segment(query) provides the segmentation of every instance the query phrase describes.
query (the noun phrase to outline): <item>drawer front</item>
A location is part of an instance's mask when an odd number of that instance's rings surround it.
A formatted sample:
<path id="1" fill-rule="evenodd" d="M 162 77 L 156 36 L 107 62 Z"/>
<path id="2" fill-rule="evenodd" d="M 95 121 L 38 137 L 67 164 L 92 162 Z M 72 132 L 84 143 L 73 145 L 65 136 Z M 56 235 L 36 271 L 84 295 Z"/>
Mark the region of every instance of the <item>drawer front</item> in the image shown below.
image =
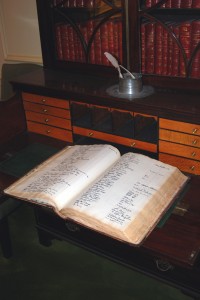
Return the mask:
<path id="1" fill-rule="evenodd" d="M 106 133 L 101 132 L 90 129 L 80 128 L 82 127 L 73 126 L 73 133 L 76 134 L 89 137 L 106 141 L 116 143 L 130 147 L 138 149 L 140 149 L 148 151 L 155 153 L 157 153 L 157 145 L 155 144 L 145 142 L 128 138 L 123 137 Z"/>
<path id="2" fill-rule="evenodd" d="M 51 137 L 61 140 L 69 142 L 73 142 L 72 132 L 70 131 L 59 128 L 54 127 L 37 123 L 36 123 L 29 121 L 27 123 L 27 127 L 28 131 L 40 134 Z"/>
<path id="3" fill-rule="evenodd" d="M 164 129 L 160 129 L 159 132 L 159 138 L 162 140 L 169 141 L 186 145 L 198 147 L 200 148 L 200 137 L 198 136 L 182 133 L 174 131 L 172 131 Z"/>
<path id="4" fill-rule="evenodd" d="M 24 101 L 26 101 L 39 104 L 43 104 L 56 107 L 67 109 L 69 109 L 69 102 L 68 100 L 64 100 L 50 97 L 39 95 L 32 94 L 28 93 L 22 93 L 22 97 Z"/>
<path id="5" fill-rule="evenodd" d="M 40 104 L 37 104 L 29 102 L 24 101 L 24 108 L 26 111 L 30 111 L 39 113 L 43 114 L 50 115 L 62 118 L 69 119 L 70 119 L 70 111 L 68 110 L 54 107 Z"/>
<path id="6" fill-rule="evenodd" d="M 179 144 L 163 141 L 159 141 L 159 152 L 161 152 L 175 155 L 188 158 L 191 159 L 200 160 L 200 149 L 198 148 L 187 146 Z"/>
<path id="7" fill-rule="evenodd" d="M 159 121 L 159 127 L 162 128 L 171 130 L 181 132 L 192 134 L 200 136 L 200 125 L 175 121 L 164 119 L 161 118 Z"/>
<path id="8" fill-rule="evenodd" d="M 179 157 L 172 155 L 161 153 L 159 155 L 159 160 L 165 163 L 175 166 L 181 170 L 181 171 L 197 175 L 200 175 L 200 162 L 188 159 L 181 157 Z"/>
<path id="9" fill-rule="evenodd" d="M 64 118 L 59 118 L 54 116 L 43 114 L 27 111 L 25 112 L 27 121 L 31 121 L 38 122 L 42 124 L 44 124 L 59 127 L 65 129 L 71 130 L 71 120 L 63 119 Z"/>

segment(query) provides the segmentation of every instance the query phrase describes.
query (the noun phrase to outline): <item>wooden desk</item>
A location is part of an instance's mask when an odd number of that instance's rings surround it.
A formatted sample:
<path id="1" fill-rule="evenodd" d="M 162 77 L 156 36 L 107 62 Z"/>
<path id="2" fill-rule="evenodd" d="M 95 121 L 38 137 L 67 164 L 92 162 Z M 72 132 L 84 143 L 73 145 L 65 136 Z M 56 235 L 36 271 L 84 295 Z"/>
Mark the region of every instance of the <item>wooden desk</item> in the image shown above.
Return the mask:
<path id="1" fill-rule="evenodd" d="M 170 120 L 170 126 L 175 122 L 180 122 L 187 125 L 185 131 L 187 131 L 191 124 L 195 124 L 193 136 L 198 139 L 196 135 L 200 121 L 200 105 L 197 95 L 157 94 L 146 99 L 131 101 L 110 98 L 105 92 L 105 82 L 95 83 L 86 81 L 84 86 L 77 76 L 71 83 L 69 77 L 62 79 L 60 72 L 56 79 L 50 72 L 43 72 L 20 78 L 13 83 L 18 92 L 17 98 L 3 105 L 4 110 L 0 109 L 1 115 L 0 122 L 1 128 L 6 128 L 1 134 L 1 159 L 5 158 L 7 154 L 12 155 L 27 145 L 36 141 L 61 148 L 70 143 L 82 143 L 91 142 L 113 142 L 125 150 L 140 151 L 158 158 L 161 153 L 159 149 L 160 139 L 159 126 L 161 118 L 169 128 L 166 120 Z M 134 248 L 130 245 L 119 242 L 85 228 L 64 221 L 48 210 L 35 207 L 37 225 L 40 242 L 45 245 L 49 245 L 54 237 L 69 241 L 96 253 L 104 256 L 126 266 L 174 286 L 196 299 L 200 299 L 200 260 L 199 256 L 200 244 L 200 206 L 199 195 L 200 177 L 192 175 L 190 186 L 182 201 L 188 206 L 187 212 L 182 216 L 173 214 L 163 227 L 155 229 L 140 248 Z M 48 101 L 47 107 L 42 107 L 44 115 L 48 109 L 56 106 L 66 112 L 66 118 L 62 116 L 63 111 L 57 110 L 58 114 L 52 120 L 52 124 L 43 124 L 39 117 L 42 113 L 36 111 L 41 104 L 41 100 L 43 105 Z M 120 124 L 125 125 L 134 123 L 134 135 L 130 137 L 128 128 L 124 131 L 110 132 L 110 123 L 106 120 L 110 120 L 111 115 L 115 123 L 115 128 Z M 144 129 L 141 124 L 136 122 L 138 114 L 142 117 L 142 121 L 147 120 L 155 134 L 146 136 L 146 131 L 138 132 L 136 127 Z M 16 178 L 0 173 L 0 186 L 1 190 L 8 186 Z M 90 116 L 85 123 L 80 123 L 78 117 L 84 110 L 84 116 Z M 48 130 L 43 132 L 30 132 L 40 130 L 38 124 L 48 126 Z M 167 153 L 171 157 L 181 157 L 174 153 Z M 56 110 L 52 111 L 47 116 L 52 116 Z M 88 120 L 90 125 L 94 124 L 94 128 L 88 127 Z M 52 128 L 61 129 L 55 132 Z M 200 163 L 195 157 L 194 162 Z M 98 88 L 101 83 L 104 88 Z M 195 151 L 199 148 L 195 145 Z M 63 102 L 67 100 L 67 105 Z M 63 123 L 63 119 L 68 122 Z M 184 157 L 180 159 L 189 159 Z"/>

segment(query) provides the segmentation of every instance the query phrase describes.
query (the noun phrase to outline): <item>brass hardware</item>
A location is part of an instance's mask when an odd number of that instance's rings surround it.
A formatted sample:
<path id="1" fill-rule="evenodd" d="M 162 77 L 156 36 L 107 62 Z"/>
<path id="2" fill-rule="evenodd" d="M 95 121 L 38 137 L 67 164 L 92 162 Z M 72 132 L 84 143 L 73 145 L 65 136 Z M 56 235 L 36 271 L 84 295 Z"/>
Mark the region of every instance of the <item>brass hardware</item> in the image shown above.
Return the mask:
<path id="1" fill-rule="evenodd" d="M 190 155 L 193 157 L 197 156 L 196 155 L 196 152 L 194 152 Z"/>
<path id="2" fill-rule="evenodd" d="M 43 112 L 46 113 L 47 111 L 47 109 L 43 109 Z"/>
<path id="3" fill-rule="evenodd" d="M 193 143 L 191 144 L 196 145 L 197 144 L 197 140 L 195 140 L 191 142 Z"/>
<path id="4" fill-rule="evenodd" d="M 47 101 L 44 99 L 42 99 L 43 104 L 45 102 Z"/>
<path id="5" fill-rule="evenodd" d="M 164 272 L 174 269 L 174 266 L 173 266 L 167 261 L 163 259 L 155 259 L 155 262 L 158 269 L 159 270 L 163 272 Z"/>
<path id="6" fill-rule="evenodd" d="M 48 134 L 52 132 L 49 130 L 47 130 L 46 133 L 48 133 Z"/>
<path id="7" fill-rule="evenodd" d="M 93 136 L 93 132 L 91 132 L 87 135 L 92 136 Z"/>
<path id="8" fill-rule="evenodd" d="M 191 166 L 190 169 L 192 172 L 195 168 L 195 166 Z"/>
<path id="9" fill-rule="evenodd" d="M 48 122 L 49 121 L 48 117 L 46 120 L 45 118 L 45 122 Z"/>
<path id="10" fill-rule="evenodd" d="M 132 143 L 131 143 L 130 147 L 133 147 L 137 144 L 134 142 Z"/>
<path id="11" fill-rule="evenodd" d="M 197 133 L 198 129 L 196 128 L 195 129 L 194 128 L 192 132 L 193 134 Z"/>
<path id="12" fill-rule="evenodd" d="M 181 216 L 184 216 L 187 211 L 188 213 L 189 205 L 188 203 L 181 202 L 174 208 L 173 213 L 173 214 Z"/>

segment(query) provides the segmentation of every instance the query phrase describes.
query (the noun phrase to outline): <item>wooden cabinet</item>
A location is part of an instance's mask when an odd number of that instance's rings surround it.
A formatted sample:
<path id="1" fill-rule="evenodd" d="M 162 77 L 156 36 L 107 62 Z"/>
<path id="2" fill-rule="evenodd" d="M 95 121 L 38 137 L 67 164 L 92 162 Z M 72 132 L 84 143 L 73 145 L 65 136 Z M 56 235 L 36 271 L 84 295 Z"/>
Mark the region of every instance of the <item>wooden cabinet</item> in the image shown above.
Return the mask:
<path id="1" fill-rule="evenodd" d="M 163 119 L 161 117 L 159 124 L 159 159 L 165 162 L 176 166 L 183 171 L 195 174 L 200 175 L 200 126 L 197 124 L 193 124 L 175 121 Z"/>
<path id="2" fill-rule="evenodd" d="M 127 67 L 130 71 L 143 73 L 143 83 L 162 88 L 185 89 L 199 90 L 200 73 L 199 69 L 200 59 L 200 15 L 199 4 L 195 2 L 182 0 L 177 1 L 165 0 L 140 0 L 136 1 L 128 0 L 114 0 L 110 1 L 100 0 L 67 1 L 63 0 L 36 0 L 38 12 L 44 66 L 51 69 L 62 69 L 79 73 L 100 74 L 104 76 L 118 76 L 116 69 L 109 63 L 104 54 L 105 50 L 116 57 L 119 63 Z"/>
<path id="3" fill-rule="evenodd" d="M 38 95 L 26 93 L 22 93 L 23 102 L 26 118 L 28 131 L 33 132 L 63 140 L 67 142 L 72 142 L 73 138 L 72 139 L 71 120 L 69 106 L 69 101 Z"/>

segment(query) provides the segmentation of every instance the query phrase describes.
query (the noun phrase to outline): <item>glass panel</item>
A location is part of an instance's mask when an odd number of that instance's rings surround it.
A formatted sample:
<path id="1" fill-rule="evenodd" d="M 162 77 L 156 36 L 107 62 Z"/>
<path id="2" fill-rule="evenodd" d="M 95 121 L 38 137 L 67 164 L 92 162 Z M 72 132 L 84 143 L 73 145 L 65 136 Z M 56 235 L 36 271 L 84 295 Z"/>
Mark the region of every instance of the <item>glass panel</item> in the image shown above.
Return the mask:
<path id="1" fill-rule="evenodd" d="M 113 131 L 113 134 L 120 136 L 129 138 L 133 138 L 134 128 L 133 120 L 133 116 L 131 112 L 122 111 L 113 109 L 112 112 Z"/>
<path id="2" fill-rule="evenodd" d="M 92 106 L 92 128 L 95 130 L 103 132 L 110 133 L 112 132 L 112 126 L 111 113 L 109 108 L 105 107 Z"/>
<path id="3" fill-rule="evenodd" d="M 72 110 L 72 117 L 73 125 L 85 128 L 90 128 L 92 127 L 91 110 L 89 105 L 76 102 L 72 102 L 72 106 L 71 104 Z"/>
<path id="4" fill-rule="evenodd" d="M 110 65 L 104 54 L 105 51 L 109 52 L 117 58 L 119 62 L 122 62 L 122 0 L 114 0 L 112 1 L 104 0 L 53 0 L 53 11 L 55 22 L 54 27 L 57 59 L 63 61 L 69 61 L 86 63 L 104 65 Z"/>
<path id="5" fill-rule="evenodd" d="M 158 137 L 158 129 L 157 127 L 158 125 L 156 117 L 143 115 L 139 114 L 135 114 L 134 119 L 134 127 L 135 139 L 136 139 L 147 142 L 153 143 L 157 143 Z"/>

